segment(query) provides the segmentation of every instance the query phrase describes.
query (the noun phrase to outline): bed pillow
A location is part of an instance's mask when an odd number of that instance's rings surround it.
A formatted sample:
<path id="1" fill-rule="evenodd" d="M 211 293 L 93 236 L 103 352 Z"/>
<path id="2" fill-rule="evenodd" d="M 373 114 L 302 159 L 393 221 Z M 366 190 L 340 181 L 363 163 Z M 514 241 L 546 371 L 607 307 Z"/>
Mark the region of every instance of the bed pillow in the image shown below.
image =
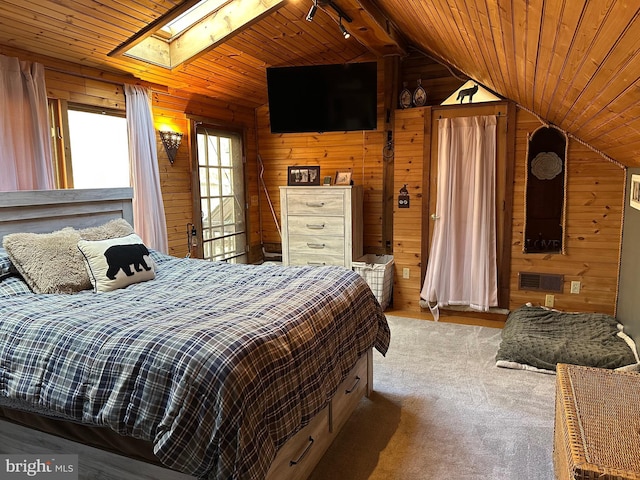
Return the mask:
<path id="1" fill-rule="evenodd" d="M 46 234 L 24 233 L 17 233 L 6 235 L 3 240 L 3 245 L 14 266 L 32 290 L 36 293 L 71 293 L 91 288 L 91 284 L 84 268 L 82 258 L 77 251 L 77 243 L 81 238 L 79 232 L 70 227 L 58 231 Z"/>
<path id="2" fill-rule="evenodd" d="M 5 249 L 0 246 L 0 279 L 12 273 L 12 271 L 14 268 L 12 263 Z"/>
<path id="3" fill-rule="evenodd" d="M 28 233 L 17 233 L 6 235 L 3 241 L 3 245 L 12 263 L 34 293 L 73 293 L 93 288 L 86 270 L 82 256 L 77 247 L 78 241 L 82 239 L 91 240 L 100 240 L 121 237 L 133 233 L 133 228 L 125 219 L 114 219 L 100 226 L 78 230 L 68 227 L 58 231 L 44 234 Z"/>
<path id="4" fill-rule="evenodd" d="M 93 240 L 91 241 L 123 237 L 135 233 L 133 228 L 125 219 L 119 218 L 110 221 L 100 226 L 81 229 L 79 231 L 81 238 L 85 240 Z"/>
<path id="5" fill-rule="evenodd" d="M 4 297 L 17 295 L 24 294 L 31 294 L 32 292 L 29 287 L 22 278 L 16 275 L 12 275 L 1 278 L 0 276 L 0 297 Z"/>
<path id="6" fill-rule="evenodd" d="M 106 292 L 122 288 L 132 284 L 155 279 L 155 265 L 150 256 L 148 249 L 136 234 L 132 234 L 125 237 L 95 241 L 80 240 L 77 245 L 84 258 L 86 268 L 95 292 Z"/>

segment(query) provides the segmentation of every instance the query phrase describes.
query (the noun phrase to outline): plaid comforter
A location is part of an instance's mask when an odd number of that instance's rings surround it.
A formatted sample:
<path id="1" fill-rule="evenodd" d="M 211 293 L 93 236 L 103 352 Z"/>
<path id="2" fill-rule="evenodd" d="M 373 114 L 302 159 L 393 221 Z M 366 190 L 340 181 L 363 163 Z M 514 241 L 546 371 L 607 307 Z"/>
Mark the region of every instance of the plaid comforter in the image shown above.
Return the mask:
<path id="1" fill-rule="evenodd" d="M 112 292 L 95 294 L 88 292 L 72 295 L 22 295 L 0 299 L 0 405 L 110 428 L 118 433 L 151 441 L 159 461 L 174 469 L 208 479 L 263 479 L 278 448 L 322 409 L 359 356 L 373 346 L 385 354 L 391 337 L 386 320 L 370 289 L 357 273 L 338 267 L 296 267 L 233 265 L 155 255 L 158 265 L 156 279 Z"/>

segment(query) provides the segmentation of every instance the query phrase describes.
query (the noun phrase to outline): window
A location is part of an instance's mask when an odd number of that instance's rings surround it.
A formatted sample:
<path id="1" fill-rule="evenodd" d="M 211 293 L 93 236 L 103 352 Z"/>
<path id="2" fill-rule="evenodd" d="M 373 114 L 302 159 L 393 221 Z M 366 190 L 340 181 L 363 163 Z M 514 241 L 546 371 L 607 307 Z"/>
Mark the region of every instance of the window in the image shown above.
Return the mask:
<path id="1" fill-rule="evenodd" d="M 49 100 L 51 123 L 55 133 L 52 138 L 58 188 L 109 188 L 130 186 L 130 177 L 127 124 L 124 111 L 103 109 L 89 106 L 70 104 L 57 100 Z"/>
<path id="2" fill-rule="evenodd" d="M 104 111 L 95 112 L 76 110 L 69 108 L 68 113 L 73 182 L 74 188 L 89 188 L 126 187 L 130 186 L 130 178 L 127 127 L 125 117 L 108 114 Z"/>
<path id="3" fill-rule="evenodd" d="M 199 125 L 196 130 L 200 206 L 202 218 L 203 255 L 205 259 L 216 261 L 220 260 L 235 263 L 247 263 L 246 242 L 244 170 L 241 134 L 219 131 L 210 127 Z"/>

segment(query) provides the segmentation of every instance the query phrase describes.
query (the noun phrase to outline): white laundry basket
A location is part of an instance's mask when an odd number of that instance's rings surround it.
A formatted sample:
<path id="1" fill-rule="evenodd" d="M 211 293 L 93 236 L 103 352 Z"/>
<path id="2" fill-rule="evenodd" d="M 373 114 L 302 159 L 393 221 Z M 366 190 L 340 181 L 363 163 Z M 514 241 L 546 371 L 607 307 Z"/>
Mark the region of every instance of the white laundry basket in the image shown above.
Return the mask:
<path id="1" fill-rule="evenodd" d="M 368 254 L 352 262 L 352 268 L 365 279 L 384 311 L 390 303 L 393 285 L 393 272 L 394 260 L 392 255 L 382 255 Z"/>

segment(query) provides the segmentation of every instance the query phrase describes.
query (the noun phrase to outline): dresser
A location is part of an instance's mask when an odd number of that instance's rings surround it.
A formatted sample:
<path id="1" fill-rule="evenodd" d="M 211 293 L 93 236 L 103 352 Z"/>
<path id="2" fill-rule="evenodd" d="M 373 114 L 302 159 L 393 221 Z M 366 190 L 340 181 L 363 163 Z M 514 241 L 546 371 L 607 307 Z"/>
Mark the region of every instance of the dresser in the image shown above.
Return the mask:
<path id="1" fill-rule="evenodd" d="M 363 224 L 362 220 L 363 190 L 361 185 L 351 186 L 304 187 L 298 186 L 280 187 L 282 248 L 283 265 L 338 265 L 351 268 L 353 262 L 363 255 Z"/>

